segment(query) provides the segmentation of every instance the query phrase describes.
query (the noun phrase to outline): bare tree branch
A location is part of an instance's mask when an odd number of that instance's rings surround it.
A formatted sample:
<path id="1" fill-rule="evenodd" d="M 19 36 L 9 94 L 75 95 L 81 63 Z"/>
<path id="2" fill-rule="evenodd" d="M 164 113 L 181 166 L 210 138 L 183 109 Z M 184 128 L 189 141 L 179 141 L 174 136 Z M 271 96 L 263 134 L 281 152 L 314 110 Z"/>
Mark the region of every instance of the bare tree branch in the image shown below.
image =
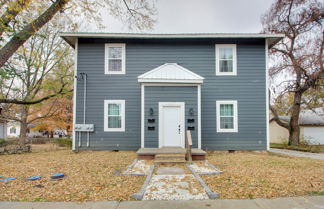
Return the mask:
<path id="1" fill-rule="evenodd" d="M 47 10 L 36 19 L 32 22 L 24 27 L 21 31 L 14 35 L 11 39 L 4 47 L 0 49 L 0 67 L 2 67 L 18 48 L 23 44 L 44 25 L 50 20 L 52 19 L 55 14 L 59 11 L 67 4 L 69 0 L 56 0 Z"/>

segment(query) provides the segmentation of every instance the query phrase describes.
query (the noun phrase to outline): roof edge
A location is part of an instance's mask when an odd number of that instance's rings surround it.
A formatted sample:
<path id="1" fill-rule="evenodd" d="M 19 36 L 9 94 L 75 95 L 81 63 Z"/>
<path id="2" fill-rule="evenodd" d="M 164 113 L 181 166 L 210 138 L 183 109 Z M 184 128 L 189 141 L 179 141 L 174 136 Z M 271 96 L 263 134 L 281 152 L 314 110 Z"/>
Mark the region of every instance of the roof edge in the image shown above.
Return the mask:
<path id="1" fill-rule="evenodd" d="M 172 38 L 172 39 L 177 38 L 181 39 L 190 38 L 262 38 L 273 39 L 271 43 L 276 43 L 286 36 L 283 34 L 275 34 L 253 33 L 99 33 L 77 32 L 61 32 L 59 35 L 68 43 L 74 48 L 75 40 L 77 38 L 125 38 L 152 39 L 157 38 L 155 39 L 161 38 L 165 39 Z"/>

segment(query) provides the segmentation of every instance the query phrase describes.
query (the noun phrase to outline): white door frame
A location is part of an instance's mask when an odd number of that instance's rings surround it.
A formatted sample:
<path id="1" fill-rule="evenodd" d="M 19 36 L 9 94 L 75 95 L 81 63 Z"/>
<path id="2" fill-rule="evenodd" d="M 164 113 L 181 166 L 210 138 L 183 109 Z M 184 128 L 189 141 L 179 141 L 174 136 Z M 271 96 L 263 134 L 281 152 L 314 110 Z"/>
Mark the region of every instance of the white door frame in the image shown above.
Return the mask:
<path id="1" fill-rule="evenodd" d="M 163 107 L 167 106 L 176 107 L 180 107 L 180 112 L 181 134 L 181 142 L 183 149 L 185 146 L 185 103 L 183 102 L 159 102 L 159 148 L 161 148 L 162 147 L 164 143 L 163 138 L 164 140 L 163 131 L 164 128 L 163 123 Z"/>

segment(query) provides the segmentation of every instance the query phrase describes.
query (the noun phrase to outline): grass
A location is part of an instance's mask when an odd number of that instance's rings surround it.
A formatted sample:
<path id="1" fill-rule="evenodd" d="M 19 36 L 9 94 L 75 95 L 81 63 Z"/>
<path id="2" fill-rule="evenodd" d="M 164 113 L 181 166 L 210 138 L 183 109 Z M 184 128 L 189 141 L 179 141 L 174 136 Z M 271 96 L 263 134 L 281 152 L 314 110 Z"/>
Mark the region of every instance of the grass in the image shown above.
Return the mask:
<path id="1" fill-rule="evenodd" d="M 76 154 L 69 150 L 58 150 L 48 152 L 28 153 L 17 155 L 0 155 L 0 176 L 9 177 L 17 177 L 17 179 L 6 183 L 0 182 L 0 201 L 80 201 L 131 200 L 131 195 L 139 191 L 146 177 L 141 176 L 132 176 L 114 175 L 115 171 L 119 169 L 125 170 L 132 162 L 136 156 L 135 152 L 86 151 L 80 152 Z M 317 160 L 269 154 L 265 152 L 237 152 L 233 153 L 221 152 L 208 153 L 208 160 L 225 173 L 217 175 L 205 175 L 201 176 L 212 190 L 221 194 L 221 198 L 266 198 L 311 195 L 324 195 L 324 160 Z M 58 172 L 66 173 L 66 178 L 59 181 L 50 180 L 49 175 Z M 27 177 L 36 175 L 42 176 L 41 180 L 31 182 L 23 180 Z"/>
<path id="2" fill-rule="evenodd" d="M 268 198 L 324 194 L 324 160 L 318 160 L 285 156 L 281 155 L 275 155 L 264 152 L 238 152 L 232 153 L 219 152 L 208 155 L 208 160 L 225 173 L 214 176 L 201 176 L 212 190 L 221 194 L 221 198 L 237 198 L 241 199 L 248 198 Z"/>
<path id="3" fill-rule="evenodd" d="M 296 146 L 284 144 L 272 143 L 270 145 L 271 148 L 286 149 L 300 151 L 308 152 L 319 153 L 324 153 L 324 145 L 311 145 L 303 144 Z"/>

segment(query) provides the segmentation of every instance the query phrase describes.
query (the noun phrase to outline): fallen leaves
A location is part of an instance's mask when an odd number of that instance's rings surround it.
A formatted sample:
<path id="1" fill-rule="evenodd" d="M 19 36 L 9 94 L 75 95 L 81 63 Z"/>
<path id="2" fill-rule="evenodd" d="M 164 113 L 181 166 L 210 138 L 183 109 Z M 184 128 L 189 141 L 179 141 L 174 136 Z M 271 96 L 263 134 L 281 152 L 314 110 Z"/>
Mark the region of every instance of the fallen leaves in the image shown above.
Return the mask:
<path id="1" fill-rule="evenodd" d="M 145 180 L 144 176 L 113 175 L 115 171 L 119 169 L 124 171 L 133 161 L 136 157 L 135 152 L 86 151 L 75 154 L 67 150 L 49 152 L 29 153 L 18 155 L 0 155 L 0 176 L 18 178 L 9 182 L 0 182 L 0 201 L 92 201 L 115 200 L 131 200 L 131 195 L 139 191 Z M 266 198 L 290 196 L 298 196 L 324 193 L 324 161 L 270 154 L 263 152 L 238 152 L 232 153 L 222 152 L 208 153 L 207 160 L 225 173 L 217 175 L 206 175 L 200 176 L 213 191 L 221 194 L 221 198 Z M 58 181 L 50 180 L 50 175 L 61 171 L 67 176 L 63 179 Z M 35 181 L 26 181 L 25 178 L 37 175 L 42 176 L 42 179 Z M 185 164 L 176 166 L 185 169 L 186 174 Z"/>
<path id="2" fill-rule="evenodd" d="M 218 169 L 222 170 L 225 173 L 218 175 L 211 175 L 201 176 L 206 183 L 213 191 L 221 194 L 221 198 L 268 198 L 294 196 L 299 196 L 324 193 L 324 160 L 317 160 L 269 154 L 265 152 L 237 152 L 233 153 L 221 152 L 214 153 L 209 153 L 207 157 L 212 164 L 216 165 Z"/>
<path id="3" fill-rule="evenodd" d="M 76 154 L 70 151 L 65 150 L 63 151 L 58 151 L 34 153 L 30 153 L 18 155 L 8 155 L 0 156 L 0 175 L 7 177 L 18 177 L 13 181 L 0 184 L 0 201 L 88 201 L 111 200 L 130 200 L 132 194 L 137 192 L 141 187 L 144 181 L 144 177 L 138 176 L 134 176 L 112 175 L 116 169 L 125 169 L 136 157 L 135 152 L 88 151 L 82 152 Z M 61 172 L 65 173 L 66 177 L 59 181 L 50 180 L 50 174 Z M 36 175 L 42 176 L 42 180 L 32 181 L 26 181 L 25 178 Z"/>

